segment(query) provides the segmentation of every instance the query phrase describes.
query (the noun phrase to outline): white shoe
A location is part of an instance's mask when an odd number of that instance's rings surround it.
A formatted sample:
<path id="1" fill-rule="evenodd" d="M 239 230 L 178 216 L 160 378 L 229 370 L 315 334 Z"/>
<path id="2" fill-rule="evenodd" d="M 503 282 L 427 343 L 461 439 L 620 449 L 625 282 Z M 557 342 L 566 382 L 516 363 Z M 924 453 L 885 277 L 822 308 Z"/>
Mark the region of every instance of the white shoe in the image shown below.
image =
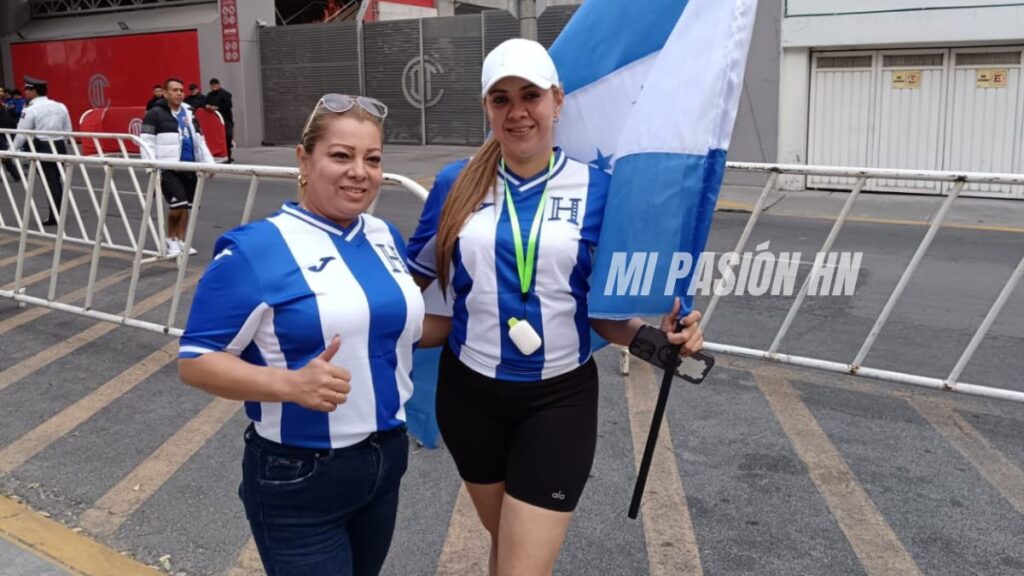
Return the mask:
<path id="1" fill-rule="evenodd" d="M 165 240 L 167 249 L 166 252 L 166 256 L 170 258 L 178 256 L 181 252 L 182 244 L 178 239 L 174 238 L 168 238 Z"/>

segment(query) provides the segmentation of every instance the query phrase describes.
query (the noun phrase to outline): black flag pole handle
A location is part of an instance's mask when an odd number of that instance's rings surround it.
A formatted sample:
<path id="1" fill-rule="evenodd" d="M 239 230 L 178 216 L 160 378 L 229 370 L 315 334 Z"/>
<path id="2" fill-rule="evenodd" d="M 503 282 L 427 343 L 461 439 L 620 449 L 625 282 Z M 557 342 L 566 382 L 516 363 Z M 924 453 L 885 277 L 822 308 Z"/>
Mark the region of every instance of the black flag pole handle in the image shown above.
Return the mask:
<path id="1" fill-rule="evenodd" d="M 701 384 L 715 363 L 714 357 L 704 352 L 697 352 L 682 360 L 679 355 L 680 346 L 672 346 L 663 331 L 645 325 L 637 334 L 630 346 L 630 353 L 665 370 L 652 419 L 651 425 L 641 461 L 628 515 L 632 520 L 637 518 L 643 494 L 672 384 L 673 376 L 677 376 L 693 384 Z M 677 320 L 675 331 L 683 329 L 681 321 Z"/>
<path id="2" fill-rule="evenodd" d="M 637 477 L 628 514 L 629 519 L 637 518 L 658 437 L 675 371 L 675 366 L 666 368 L 662 381 L 649 432 Z M 676 359 L 678 357 L 679 347 L 673 347 Z M 677 322 L 677 330 L 682 325 Z"/>

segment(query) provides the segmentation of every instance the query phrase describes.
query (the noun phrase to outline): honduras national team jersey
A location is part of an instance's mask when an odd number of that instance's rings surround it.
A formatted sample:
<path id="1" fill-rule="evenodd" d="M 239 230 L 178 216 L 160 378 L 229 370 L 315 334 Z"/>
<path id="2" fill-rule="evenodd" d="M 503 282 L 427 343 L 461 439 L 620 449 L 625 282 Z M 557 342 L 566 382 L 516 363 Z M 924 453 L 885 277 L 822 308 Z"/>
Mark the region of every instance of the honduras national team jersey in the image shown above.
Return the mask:
<path id="1" fill-rule="evenodd" d="M 214 258 L 198 285 L 185 332 L 180 341 L 179 358 L 193 358 L 215 350 L 233 354 L 252 364 L 298 370 L 320 354 L 336 333 L 342 344 L 332 363 L 351 371 L 351 391 L 346 402 L 330 413 L 312 411 L 293 403 L 246 402 L 246 410 L 261 437 L 286 445 L 313 448 L 338 448 L 355 444 L 374 432 L 396 428 L 405 421 L 404 405 L 412 393 L 411 371 L 413 346 L 421 337 L 423 314 L 423 298 L 404 265 L 405 247 L 398 232 L 389 224 L 366 213 L 345 229 L 290 202 L 270 218 L 237 228 L 217 239 Z"/>
<path id="2" fill-rule="evenodd" d="M 528 179 L 507 171 L 500 174 L 493 190 L 461 229 L 453 258 L 451 282 L 453 317 L 449 346 L 465 365 L 484 375 L 512 381 L 534 381 L 567 373 L 587 361 L 591 354 L 587 299 L 593 252 L 598 240 L 610 179 L 605 173 L 566 157 L 558 148 L 549 183 L 547 169 Z M 465 160 L 448 165 L 438 174 L 409 247 L 409 263 L 414 272 L 430 278 L 436 278 L 435 237 L 441 211 L 450 188 L 469 161 Z M 533 218 L 547 183 L 548 199 L 537 243 L 536 268 L 533 287 L 525 304 L 522 299 L 509 213 L 506 209 L 502 177 L 506 178 L 516 208 L 525 250 Z M 509 339 L 508 319 L 527 319 L 542 339 L 542 348 L 525 357 Z"/>

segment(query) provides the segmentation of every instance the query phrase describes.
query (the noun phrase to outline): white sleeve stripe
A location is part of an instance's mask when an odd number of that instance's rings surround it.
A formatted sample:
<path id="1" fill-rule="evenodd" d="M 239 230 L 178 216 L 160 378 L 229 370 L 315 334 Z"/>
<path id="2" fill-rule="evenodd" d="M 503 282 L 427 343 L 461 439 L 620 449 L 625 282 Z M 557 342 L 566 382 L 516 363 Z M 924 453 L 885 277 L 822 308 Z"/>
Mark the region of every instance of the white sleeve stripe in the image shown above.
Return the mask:
<path id="1" fill-rule="evenodd" d="M 261 302 L 249 315 L 235 336 L 224 350 L 238 357 L 247 345 L 251 343 L 262 319 L 263 312 L 270 308 L 266 302 Z"/>
<path id="2" fill-rule="evenodd" d="M 436 270 L 434 270 L 417 262 L 416 260 L 410 259 L 408 262 L 409 266 L 419 273 L 431 276 L 436 276 Z"/>
<path id="3" fill-rule="evenodd" d="M 217 352 L 217 350 L 196 346 L 180 346 L 179 350 L 179 354 L 198 354 L 200 355 L 208 353 Z"/>

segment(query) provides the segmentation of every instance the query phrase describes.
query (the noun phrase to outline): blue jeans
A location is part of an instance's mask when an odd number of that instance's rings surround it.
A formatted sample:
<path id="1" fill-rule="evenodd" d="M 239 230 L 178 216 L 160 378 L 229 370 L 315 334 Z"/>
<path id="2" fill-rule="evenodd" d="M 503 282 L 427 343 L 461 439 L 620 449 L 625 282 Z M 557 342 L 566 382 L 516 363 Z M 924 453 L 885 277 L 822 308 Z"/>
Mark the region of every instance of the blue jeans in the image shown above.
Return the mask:
<path id="1" fill-rule="evenodd" d="M 373 434 L 358 444 L 346 448 L 316 450 L 280 445 L 260 437 L 251 426 L 246 430 L 242 482 L 239 491 L 267 576 L 378 575 L 385 559 L 391 542 L 397 513 L 400 480 L 408 464 L 408 438 L 404 428 Z"/>

